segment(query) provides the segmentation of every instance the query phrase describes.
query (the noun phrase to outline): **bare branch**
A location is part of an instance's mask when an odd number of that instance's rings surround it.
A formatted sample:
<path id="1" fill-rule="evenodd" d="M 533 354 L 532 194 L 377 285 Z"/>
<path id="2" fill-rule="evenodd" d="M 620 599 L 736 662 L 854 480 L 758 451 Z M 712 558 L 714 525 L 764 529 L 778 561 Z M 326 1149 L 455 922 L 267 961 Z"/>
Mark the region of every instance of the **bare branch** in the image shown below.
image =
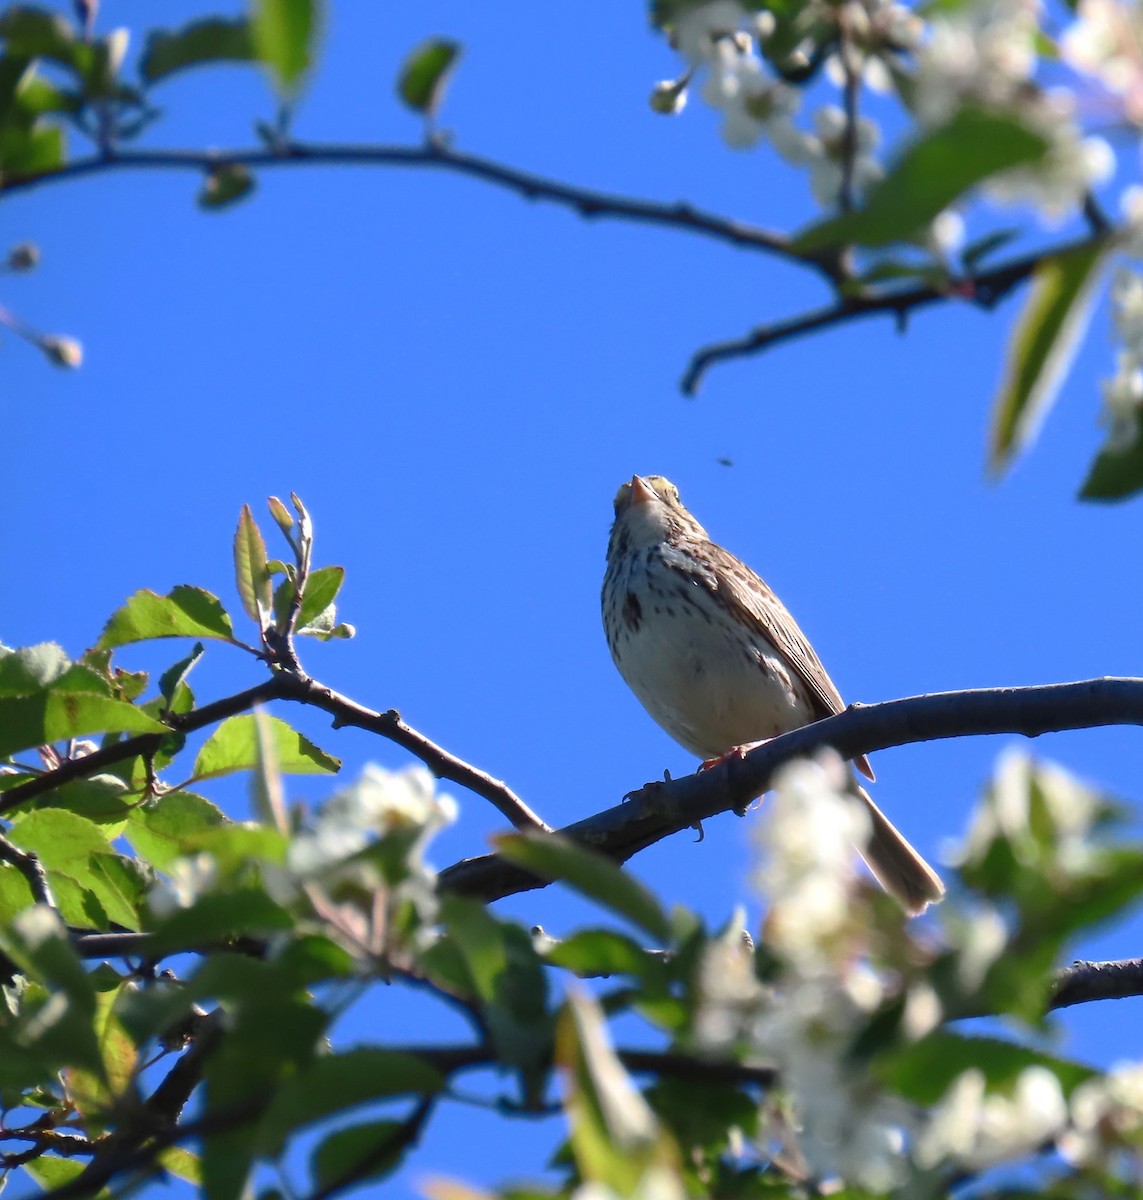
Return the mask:
<path id="1" fill-rule="evenodd" d="M 766 790 L 778 769 L 790 760 L 811 754 L 822 746 L 833 746 L 845 759 L 895 746 L 956 737 L 1015 732 L 1032 738 L 1048 732 L 1122 724 L 1143 725 L 1143 679 L 1107 678 L 1062 684 L 938 693 L 865 706 L 851 706 L 847 711 L 773 739 L 740 759 L 732 756 L 707 771 L 682 778 L 648 784 L 622 803 L 562 828 L 561 834 L 621 862 L 664 838 L 721 813 L 741 809 Z M 441 873 L 441 886 L 488 901 L 547 885 L 545 881 L 493 854 L 458 862 Z"/>
<path id="2" fill-rule="evenodd" d="M 1124 998 L 1143 995 L 1143 959 L 1137 959 L 1099 962 L 1077 961 L 1057 974 L 1049 1009 L 1054 1010 L 1098 1000 Z"/>
<path id="3" fill-rule="evenodd" d="M 121 151 L 75 159 L 56 169 L 30 175 L 6 175 L 0 190 L 4 195 L 78 177 L 136 170 L 191 170 L 208 173 L 236 164 L 254 170 L 304 165 L 327 166 L 370 166 L 438 169 L 468 176 L 510 190 L 530 200 L 548 200 L 588 218 L 609 218 L 684 230 L 740 247 L 767 253 L 824 271 L 823 265 L 793 252 L 786 236 L 737 220 L 700 210 L 682 202 L 671 204 L 630 198 L 565 184 L 479 156 L 457 151 L 438 139 L 419 146 L 351 144 L 284 143 L 276 147 L 222 151 L 177 150 Z"/>
<path id="4" fill-rule="evenodd" d="M 742 337 L 709 344 L 693 354 L 679 385 L 685 395 L 694 395 L 709 369 L 717 363 L 758 353 L 775 345 L 839 324 L 875 315 L 892 315 L 902 329 L 909 314 L 924 307 L 953 300 L 966 301 L 986 310 L 992 309 L 1010 292 L 1029 278 L 1040 264 L 1049 258 L 1113 237 L 1106 229 L 1100 229 L 1087 238 L 1008 260 L 987 271 L 969 276 L 952 277 L 940 284 L 925 283 L 912 287 L 898 287 L 851 296 L 844 295 L 835 303 L 786 320 L 759 326 Z"/>

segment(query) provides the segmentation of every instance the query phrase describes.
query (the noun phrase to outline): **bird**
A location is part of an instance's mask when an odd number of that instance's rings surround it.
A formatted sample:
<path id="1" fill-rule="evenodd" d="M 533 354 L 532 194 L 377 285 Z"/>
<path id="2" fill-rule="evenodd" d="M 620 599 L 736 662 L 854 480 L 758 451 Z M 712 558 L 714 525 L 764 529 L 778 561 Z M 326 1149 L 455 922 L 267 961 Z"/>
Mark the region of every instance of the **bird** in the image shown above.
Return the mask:
<path id="1" fill-rule="evenodd" d="M 611 655 L 623 678 L 652 718 L 686 750 L 708 761 L 845 710 L 844 702 L 807 638 L 774 592 L 750 567 L 716 543 L 680 500 L 678 488 L 661 475 L 633 476 L 616 493 L 601 597 L 603 622 Z M 878 882 L 913 916 L 944 895 L 942 881 L 857 782 L 851 770 L 852 789 L 866 807 L 870 820 L 870 840 L 858 849 Z M 853 763 L 870 781 L 875 777 L 864 754 Z"/>

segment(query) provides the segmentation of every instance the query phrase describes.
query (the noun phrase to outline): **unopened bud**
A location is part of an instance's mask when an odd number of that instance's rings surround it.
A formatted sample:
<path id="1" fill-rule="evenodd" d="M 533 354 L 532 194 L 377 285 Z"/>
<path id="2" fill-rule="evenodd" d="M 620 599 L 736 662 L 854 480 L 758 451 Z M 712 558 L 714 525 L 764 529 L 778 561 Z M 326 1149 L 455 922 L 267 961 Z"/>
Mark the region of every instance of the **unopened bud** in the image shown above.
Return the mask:
<path id="1" fill-rule="evenodd" d="M 18 244 L 10 250 L 7 261 L 8 268 L 13 271 L 25 272 L 33 269 L 38 265 L 40 258 L 40 252 L 37 245 L 30 242 Z"/>
<path id="2" fill-rule="evenodd" d="M 52 335 L 45 335 L 40 339 L 39 346 L 53 364 L 64 368 L 75 369 L 81 366 L 83 357 L 82 345 L 76 340 L 71 338 Z"/>
<path id="3" fill-rule="evenodd" d="M 682 111 L 687 101 L 687 87 L 684 81 L 668 80 L 656 83 L 649 99 L 650 106 L 654 112 L 665 115 L 673 115 Z"/>

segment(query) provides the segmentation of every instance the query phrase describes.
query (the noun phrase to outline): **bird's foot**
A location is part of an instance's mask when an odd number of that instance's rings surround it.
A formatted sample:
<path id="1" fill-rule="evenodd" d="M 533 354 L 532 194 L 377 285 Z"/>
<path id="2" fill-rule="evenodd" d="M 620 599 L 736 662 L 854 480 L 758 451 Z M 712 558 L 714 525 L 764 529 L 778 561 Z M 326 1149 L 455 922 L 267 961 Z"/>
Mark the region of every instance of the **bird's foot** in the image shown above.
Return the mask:
<path id="1" fill-rule="evenodd" d="M 750 751 L 765 744 L 772 739 L 761 739 L 756 741 L 750 742 L 735 746 L 712 758 L 702 761 L 698 769 L 700 771 L 705 771 L 733 758 L 743 760 Z"/>

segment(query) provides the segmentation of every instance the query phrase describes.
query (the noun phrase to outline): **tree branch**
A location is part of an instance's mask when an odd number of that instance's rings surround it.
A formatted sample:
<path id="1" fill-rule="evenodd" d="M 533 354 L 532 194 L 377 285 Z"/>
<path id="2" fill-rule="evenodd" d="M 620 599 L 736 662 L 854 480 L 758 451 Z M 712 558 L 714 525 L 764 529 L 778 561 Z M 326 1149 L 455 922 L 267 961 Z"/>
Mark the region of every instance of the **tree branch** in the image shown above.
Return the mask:
<path id="1" fill-rule="evenodd" d="M 771 347 L 835 325 L 877 315 L 892 315 L 902 330 L 909 314 L 918 309 L 955 299 L 965 300 L 985 310 L 991 310 L 1011 291 L 1029 278 L 1040 264 L 1051 257 L 1113 237 L 1115 232 L 1102 228 L 1087 238 L 1015 258 L 975 275 L 954 276 L 939 284 L 926 283 L 915 286 L 842 297 L 834 304 L 809 311 L 787 320 L 761 325 L 742 337 L 709 344 L 696 352 L 690 360 L 679 385 L 684 394 L 694 396 L 710 367 L 718 363 L 758 353 Z"/>
<path id="2" fill-rule="evenodd" d="M 701 210 L 681 202 L 670 204 L 630 198 L 570 185 L 451 148 L 437 139 L 420 146 L 288 142 L 272 148 L 213 151 L 186 150 L 122 151 L 77 158 L 54 170 L 26 175 L 5 175 L 0 191 L 4 195 L 70 179 L 133 170 L 190 170 L 207 173 L 235 164 L 255 170 L 304 165 L 325 166 L 369 166 L 437 169 L 464 175 L 514 192 L 530 200 L 546 200 L 569 209 L 586 218 L 609 218 L 678 229 L 748 249 L 767 253 L 829 273 L 826 267 L 791 250 L 788 237 L 747 223 Z"/>
<path id="3" fill-rule="evenodd" d="M 1057 973 L 1048 1010 L 1054 1010 L 1099 1000 L 1124 998 L 1143 995 L 1143 959 L 1137 959 L 1098 962 L 1078 961 Z"/>
<path id="4" fill-rule="evenodd" d="M 646 847 L 720 813 L 741 809 L 768 788 L 776 771 L 786 763 L 830 745 L 846 758 L 895 746 L 966 736 L 1015 732 L 1032 738 L 1048 732 L 1121 724 L 1143 725 L 1143 679 L 1105 678 L 1065 684 L 938 693 L 865 706 L 852 706 L 844 712 L 777 737 L 740 758 L 731 756 L 708 770 L 677 779 L 648 784 L 624 802 L 562 828 L 559 833 L 621 863 Z M 489 901 L 548 885 L 546 881 L 492 854 L 458 862 L 441 873 L 441 887 Z"/>
<path id="5" fill-rule="evenodd" d="M 368 709 L 298 672 L 280 672 L 255 687 L 178 716 L 170 715 L 167 719 L 173 733 L 187 734 L 272 700 L 288 700 L 319 708 L 333 716 L 335 728 L 346 725 L 362 728 L 395 742 L 420 759 L 436 777 L 457 783 L 492 803 L 517 828 L 530 828 L 548 832 L 552 829 L 540 818 L 503 782 L 458 758 L 404 723 L 396 709 L 381 713 Z M 126 760 L 153 754 L 168 734 L 142 734 L 113 744 L 89 755 L 68 760 L 56 768 L 8 790 L 0 798 L 0 816 L 76 778 L 87 777 Z"/>
<path id="6" fill-rule="evenodd" d="M 53 909 L 57 907 L 46 872 L 37 855 L 22 850 L 0 835 L 0 861 L 8 862 L 20 872 L 27 882 L 35 902 Z"/>

